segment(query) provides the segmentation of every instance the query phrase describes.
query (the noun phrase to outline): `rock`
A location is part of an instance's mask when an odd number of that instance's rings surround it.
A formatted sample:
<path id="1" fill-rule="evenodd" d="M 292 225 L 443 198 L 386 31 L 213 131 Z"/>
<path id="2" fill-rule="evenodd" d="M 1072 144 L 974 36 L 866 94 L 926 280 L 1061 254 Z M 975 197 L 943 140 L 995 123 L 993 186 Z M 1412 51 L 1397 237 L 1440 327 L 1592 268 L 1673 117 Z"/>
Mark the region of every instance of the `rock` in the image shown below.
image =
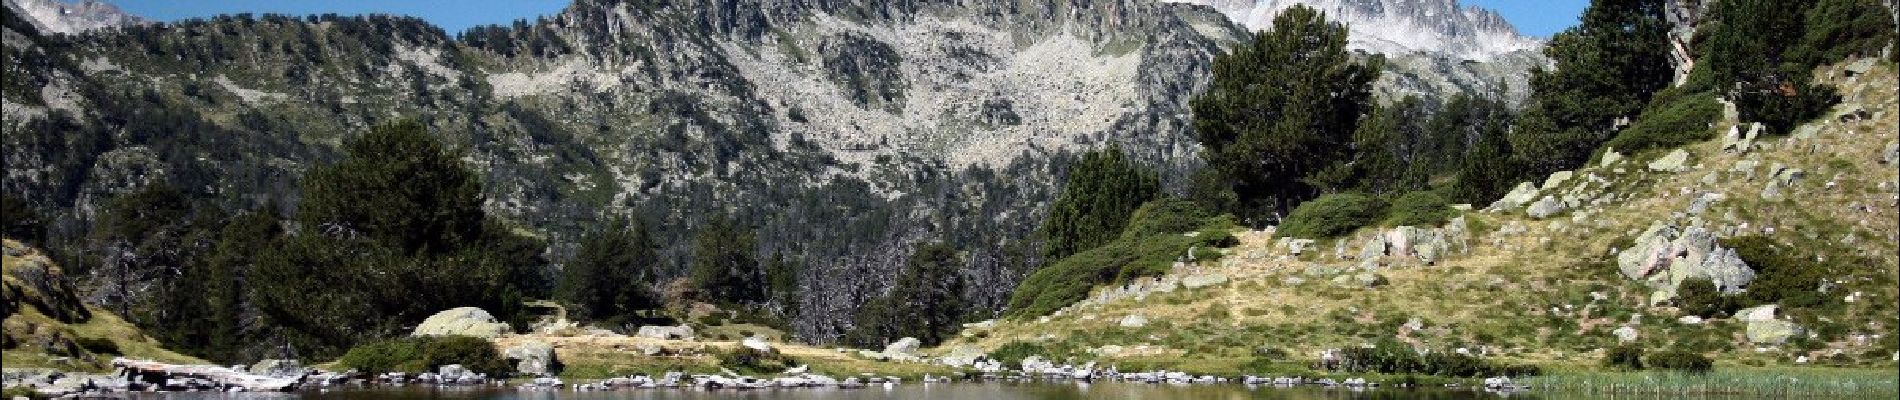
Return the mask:
<path id="1" fill-rule="evenodd" d="M 1303 253 L 1316 242 L 1312 239 L 1291 238 L 1282 241 L 1289 254 L 1295 255 L 1299 255 Z"/>
<path id="2" fill-rule="evenodd" d="M 414 329 L 413 336 L 432 336 L 453 335 L 470 336 L 482 338 L 495 338 L 512 331 L 510 325 L 498 321 L 490 314 L 484 310 L 474 307 L 461 307 L 440 312 L 427 318 Z"/>
<path id="3" fill-rule="evenodd" d="M 755 336 L 753 337 L 747 337 L 741 341 L 741 345 L 744 347 L 759 351 L 763 351 L 767 352 L 772 351 L 771 345 L 764 340 Z"/>
<path id="4" fill-rule="evenodd" d="M 1640 336 L 1640 335 L 1637 329 L 1631 326 L 1623 326 L 1611 332 L 1618 338 L 1620 342 L 1635 342 Z"/>
<path id="5" fill-rule="evenodd" d="M 1187 288 L 1198 288 L 1217 285 L 1228 282 L 1229 278 L 1226 274 L 1216 273 L 1209 273 L 1207 274 L 1193 275 L 1182 278 L 1181 285 Z"/>
<path id="6" fill-rule="evenodd" d="M 1881 153 L 1880 163 L 1885 164 L 1893 164 L 1900 161 L 1900 142 L 1889 142 Z"/>
<path id="7" fill-rule="evenodd" d="M 1607 167 L 1619 162 L 1624 158 L 1623 154 L 1616 151 L 1612 148 L 1608 148 L 1604 153 L 1600 159 L 1599 166 L 1602 167 Z"/>
<path id="8" fill-rule="evenodd" d="M 1775 319 L 1778 310 L 1778 306 L 1774 304 L 1763 305 L 1747 308 L 1737 311 L 1734 315 L 1736 319 L 1746 322 L 1750 322 L 1771 320 Z"/>
<path id="9" fill-rule="evenodd" d="M 939 363 L 947 366 L 956 367 L 963 367 L 973 365 L 980 359 L 984 358 L 986 354 L 981 349 L 974 346 L 966 345 L 960 345 L 950 350 L 947 354 L 937 359 Z"/>
<path id="10" fill-rule="evenodd" d="M 1763 129 L 1763 125 L 1758 123 L 1752 123 L 1746 131 L 1743 131 L 1741 125 L 1732 126 L 1723 137 L 1723 151 L 1733 153 L 1745 153 L 1754 147 L 1754 142 Z"/>
<path id="11" fill-rule="evenodd" d="M 1704 192 L 1693 198 L 1686 212 L 1690 215 L 1698 215 L 1704 212 L 1716 202 L 1720 200 L 1724 197 L 1721 193 L 1713 192 Z"/>
<path id="12" fill-rule="evenodd" d="M 636 336 L 648 338 L 670 340 L 687 340 L 695 338 L 695 332 L 690 326 L 684 325 L 677 326 L 641 326 L 637 331 Z"/>
<path id="13" fill-rule="evenodd" d="M 475 375 L 461 364 L 448 364 L 438 367 L 437 374 L 443 381 L 453 381 L 458 380 L 464 377 L 472 377 Z"/>
<path id="14" fill-rule="evenodd" d="M 1750 343 L 1761 345 L 1778 345 L 1784 343 L 1790 338 L 1802 333 L 1804 329 L 1790 321 L 1770 319 L 1753 321 L 1749 322 L 1744 333 Z"/>
<path id="15" fill-rule="evenodd" d="M 1670 172 L 1670 173 L 1687 171 L 1689 154 L 1686 150 L 1680 149 L 1676 149 L 1656 160 L 1650 162 L 1647 166 L 1649 170 L 1660 172 Z"/>
<path id="16" fill-rule="evenodd" d="M 1785 189 L 1792 186 L 1797 183 L 1805 177 L 1805 170 L 1798 168 L 1792 168 L 1786 167 L 1780 164 L 1776 164 L 1771 168 L 1770 180 L 1765 186 L 1760 196 L 1765 200 L 1778 200 L 1782 198 L 1782 194 Z"/>
<path id="17" fill-rule="evenodd" d="M 1682 324 L 1687 325 L 1698 325 L 1703 323 L 1703 318 L 1693 315 L 1687 315 L 1680 317 L 1677 321 Z"/>
<path id="18" fill-rule="evenodd" d="M 1713 234 L 1700 226 L 1694 226 L 1682 231 L 1666 221 L 1658 221 L 1636 238 L 1631 248 L 1622 250 L 1617 256 L 1620 271 L 1629 279 L 1644 281 L 1664 295 L 1665 300 L 1674 296 L 1675 289 L 1682 281 L 1693 278 L 1708 278 L 1726 293 L 1734 293 L 1747 285 L 1755 276 L 1754 271 L 1732 250 L 1718 245 Z M 1657 274 L 1664 271 L 1668 274 Z"/>
<path id="19" fill-rule="evenodd" d="M 556 358 L 553 346 L 543 342 L 535 341 L 529 341 L 514 345 L 503 350 L 503 357 L 516 362 L 516 371 L 522 375 L 537 376 L 552 373 L 552 368 L 555 364 Z"/>
<path id="20" fill-rule="evenodd" d="M 1555 197 L 1545 196 L 1540 199 L 1529 207 L 1527 211 L 1527 215 L 1533 218 L 1542 219 L 1549 217 L 1566 210 L 1566 205 Z"/>
<path id="21" fill-rule="evenodd" d="M 1573 177 L 1575 173 L 1572 171 L 1558 171 L 1548 176 L 1541 187 L 1542 189 L 1547 191 L 1556 188 Z"/>
<path id="22" fill-rule="evenodd" d="M 1821 129 L 1821 125 L 1810 124 L 1797 127 L 1791 135 L 1791 137 L 1796 140 L 1811 140 L 1817 137 Z"/>
<path id="23" fill-rule="evenodd" d="M 889 344 L 883 349 L 882 353 L 889 357 L 896 358 L 902 356 L 914 357 L 921 344 L 919 340 L 913 337 L 904 337 Z"/>
<path id="24" fill-rule="evenodd" d="M 1353 275 L 1354 279 L 1361 287 L 1368 288 L 1373 288 L 1382 286 L 1388 283 L 1387 278 L 1382 275 L 1370 272 L 1364 272 Z"/>
<path id="25" fill-rule="evenodd" d="M 1139 328 L 1144 327 L 1149 322 L 1145 317 L 1137 314 L 1132 314 L 1126 316 L 1120 320 L 1119 325 L 1126 328 Z"/>
<path id="26" fill-rule="evenodd" d="M 277 378 L 288 378 L 301 377 L 310 372 L 310 369 L 303 367 L 298 360 L 290 359 L 264 359 L 250 366 L 248 370 L 253 374 L 262 375 Z"/>
<path id="27" fill-rule="evenodd" d="M 990 329 L 996 327 L 996 322 L 994 319 L 991 319 L 978 322 L 962 324 L 965 329 Z"/>
<path id="28" fill-rule="evenodd" d="M 1535 199 L 1538 189 L 1529 182 L 1521 182 L 1512 190 L 1491 205 L 1489 209 L 1501 211 L 1514 209 L 1522 206 Z"/>
<path id="29" fill-rule="evenodd" d="M 1376 270 L 1379 265 L 1379 259 L 1387 255 L 1388 244 L 1385 238 L 1386 235 L 1382 233 L 1373 236 L 1363 244 L 1357 256 L 1359 261 L 1359 269 L 1369 271 Z"/>
<path id="30" fill-rule="evenodd" d="M 635 346 L 636 351 L 643 356 L 657 356 L 662 354 L 666 351 L 663 347 L 655 344 L 647 343 L 642 343 Z"/>

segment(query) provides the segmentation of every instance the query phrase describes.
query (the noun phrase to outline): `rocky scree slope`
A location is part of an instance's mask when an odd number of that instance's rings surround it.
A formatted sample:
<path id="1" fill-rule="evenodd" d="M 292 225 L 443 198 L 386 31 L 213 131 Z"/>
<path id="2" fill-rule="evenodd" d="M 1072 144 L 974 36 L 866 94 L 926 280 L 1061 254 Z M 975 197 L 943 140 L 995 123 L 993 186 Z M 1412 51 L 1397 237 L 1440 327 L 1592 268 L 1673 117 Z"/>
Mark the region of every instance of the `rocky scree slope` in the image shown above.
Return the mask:
<path id="1" fill-rule="evenodd" d="M 1862 60 L 1817 70 L 1817 80 L 1840 87 L 1845 100 L 1822 118 L 1779 138 L 1754 135 L 1731 115 L 1709 128 L 1714 139 L 1678 148 L 1625 155 L 1610 151 L 1588 166 L 1524 184 L 1500 202 L 1464 213 L 1443 227 L 1371 227 L 1344 238 L 1321 241 L 1275 236 L 1271 230 L 1240 232 L 1241 243 L 1216 262 L 1180 265 L 1168 276 L 1095 291 L 1090 299 L 1044 317 L 967 325 L 962 338 L 932 350 L 932 354 L 991 350 L 1022 340 L 1089 360 L 1236 369 L 1261 354 L 1285 353 L 1288 360 L 1315 360 L 1322 352 L 1390 339 L 1433 351 L 1460 351 L 1525 362 L 1594 366 L 1609 346 L 1632 342 L 1653 350 L 1680 349 L 1711 355 L 1722 365 L 1828 364 L 1891 367 L 1900 352 L 1894 316 L 1900 271 L 1894 243 L 1900 242 L 1900 123 L 1893 66 Z M 1817 282 L 1793 282 L 1793 291 L 1814 296 L 1814 304 L 1754 302 L 1748 289 L 1765 290 L 1771 267 L 1735 257 L 1732 239 L 1755 235 L 1791 246 L 1797 268 L 1820 271 Z M 1739 303 L 1731 314 L 1691 315 L 1676 290 L 1688 278 L 1708 278 Z"/>

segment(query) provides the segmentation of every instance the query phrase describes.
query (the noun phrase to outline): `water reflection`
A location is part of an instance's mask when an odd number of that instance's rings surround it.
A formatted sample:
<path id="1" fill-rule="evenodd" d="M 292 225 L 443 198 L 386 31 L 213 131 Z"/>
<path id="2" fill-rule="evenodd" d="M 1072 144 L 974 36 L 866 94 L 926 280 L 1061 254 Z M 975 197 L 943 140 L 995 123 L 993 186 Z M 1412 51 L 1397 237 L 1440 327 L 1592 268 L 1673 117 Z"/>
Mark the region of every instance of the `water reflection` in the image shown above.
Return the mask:
<path id="1" fill-rule="evenodd" d="M 600 392 L 532 391 L 416 387 L 345 390 L 283 394 L 162 393 L 141 395 L 137 398 L 190 400 L 211 399 L 265 399 L 302 397 L 307 399 L 346 400 L 386 399 L 403 400 L 648 400 L 732 399 L 811 400 L 874 400 L 893 399 L 960 400 L 1119 400 L 1173 399 L 1186 400 L 1320 400 L 1347 399 L 1380 400 L 1393 399 L 1446 400 L 1503 399 L 1501 395 L 1465 390 L 1424 389 L 1380 389 L 1362 390 L 1307 388 L 1253 388 L 1237 385 L 1157 385 L 1112 383 L 1067 383 L 1027 384 L 997 383 L 907 384 L 888 388 L 877 386 L 861 389 L 771 389 L 744 391 L 718 391 L 655 389 Z M 1507 397 L 1511 399 L 1542 399 L 1540 396 L 1520 394 Z"/>

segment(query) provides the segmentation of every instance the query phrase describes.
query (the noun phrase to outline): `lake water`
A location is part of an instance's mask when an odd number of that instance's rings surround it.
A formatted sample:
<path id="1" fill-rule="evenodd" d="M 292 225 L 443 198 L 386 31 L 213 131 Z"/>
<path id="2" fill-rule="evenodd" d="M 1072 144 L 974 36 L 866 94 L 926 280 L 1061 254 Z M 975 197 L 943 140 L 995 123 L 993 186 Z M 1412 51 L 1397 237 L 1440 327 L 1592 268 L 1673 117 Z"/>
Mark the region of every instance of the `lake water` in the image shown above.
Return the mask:
<path id="1" fill-rule="evenodd" d="M 711 391 L 684 389 L 636 389 L 600 392 L 548 391 L 521 391 L 510 389 L 438 389 L 425 387 L 360 389 L 289 393 L 164 393 L 142 394 L 135 398 L 189 400 L 212 399 L 259 399 L 299 397 L 307 399 L 350 400 L 384 399 L 405 400 L 610 400 L 759 399 L 786 400 L 1059 400 L 1082 399 L 1135 400 L 1158 399 L 1199 400 L 1235 400 L 1410 399 L 1433 400 L 1502 399 L 1593 399 L 1602 398 L 1645 399 L 1678 398 L 1674 396 L 1626 395 L 1613 397 L 1531 393 L 1516 393 L 1508 396 L 1471 390 L 1381 388 L 1364 390 L 1334 389 L 1311 387 L 1287 388 L 1251 388 L 1240 385 L 1206 385 L 1178 386 L 1131 383 L 958 383 L 954 384 L 908 384 L 887 388 L 876 386 L 863 389 L 772 389 L 741 391 Z M 1743 397 L 1717 397 L 1723 399 L 1748 399 Z"/>

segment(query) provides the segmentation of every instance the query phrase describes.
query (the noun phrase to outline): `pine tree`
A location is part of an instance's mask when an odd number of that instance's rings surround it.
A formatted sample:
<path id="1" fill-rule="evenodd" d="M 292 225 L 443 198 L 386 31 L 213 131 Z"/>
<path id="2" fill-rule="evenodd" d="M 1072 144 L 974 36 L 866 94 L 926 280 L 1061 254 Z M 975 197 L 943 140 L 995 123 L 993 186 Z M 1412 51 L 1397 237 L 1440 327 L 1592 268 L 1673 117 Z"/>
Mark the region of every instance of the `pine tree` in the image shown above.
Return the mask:
<path id="1" fill-rule="evenodd" d="M 561 286 L 557 293 L 571 307 L 570 314 L 580 319 L 605 320 L 617 320 L 635 316 L 636 312 L 659 308 L 661 302 L 652 288 L 657 279 L 655 268 L 659 261 L 656 245 L 642 222 L 638 218 L 630 220 L 612 220 L 604 227 L 589 234 L 581 240 L 576 255 L 563 270 Z"/>
<path id="2" fill-rule="evenodd" d="M 1131 213 L 1147 201 L 1153 199 L 1160 190 L 1156 173 L 1135 165 L 1127 160 L 1118 146 L 1110 148 L 1086 153 L 1071 165 L 1066 183 L 1062 192 L 1051 206 L 1050 213 L 1040 232 L 1046 242 L 1045 259 L 1054 260 L 1098 246 L 1111 240 L 1122 231 Z"/>
<path id="3" fill-rule="evenodd" d="M 1655 92 L 1667 87 L 1674 79 L 1667 38 L 1669 26 L 1664 14 L 1664 0 L 1600 0 L 1592 2 L 1581 17 L 1581 24 L 1556 34 L 1543 51 L 1555 64 L 1552 70 L 1536 69 L 1531 72 L 1532 102 L 1510 139 L 1529 177 L 1575 167 L 1588 160 L 1594 150 L 1612 136 L 1618 119 L 1635 117 Z"/>
<path id="4" fill-rule="evenodd" d="M 1382 68 L 1383 59 L 1376 57 L 1366 62 L 1355 62 L 1346 50 L 1348 32 L 1344 25 L 1328 21 L 1322 12 L 1303 6 L 1294 6 L 1277 15 L 1270 29 L 1259 33 L 1213 61 L 1213 79 L 1206 92 L 1191 101 L 1196 135 L 1203 147 L 1202 158 L 1223 177 L 1239 204 L 1232 211 L 1252 221 L 1269 212 L 1285 212 L 1298 202 L 1317 195 L 1318 189 L 1307 178 L 1350 157 L 1349 142 L 1361 119 L 1372 107 L 1370 87 Z"/>
<path id="5" fill-rule="evenodd" d="M 380 127 L 361 137 L 346 142 L 343 149 L 350 155 L 336 164 L 313 169 L 304 179 L 304 198 L 298 209 L 300 219 L 310 227 L 326 234 L 366 235 L 372 240 L 393 245 L 407 253 L 441 254 L 481 240 L 485 214 L 481 207 L 484 199 L 479 178 L 463 165 L 458 153 L 434 138 L 419 123 L 408 121 Z"/>
<path id="6" fill-rule="evenodd" d="M 744 304 L 757 303 L 766 300 L 764 278 L 754 254 L 756 245 L 755 235 L 748 229 L 741 227 L 723 214 L 712 218 L 699 228 L 692 247 L 691 281 L 709 301 L 728 304 Z"/>
<path id="7" fill-rule="evenodd" d="M 927 346 L 939 344 L 955 333 L 968 310 L 962 298 L 965 282 L 961 272 L 964 263 L 955 248 L 945 243 L 935 242 L 918 246 L 887 293 L 864 306 L 856 316 L 854 331 L 847 336 L 847 341 L 862 346 L 875 346 L 904 337 L 914 337 Z"/>

